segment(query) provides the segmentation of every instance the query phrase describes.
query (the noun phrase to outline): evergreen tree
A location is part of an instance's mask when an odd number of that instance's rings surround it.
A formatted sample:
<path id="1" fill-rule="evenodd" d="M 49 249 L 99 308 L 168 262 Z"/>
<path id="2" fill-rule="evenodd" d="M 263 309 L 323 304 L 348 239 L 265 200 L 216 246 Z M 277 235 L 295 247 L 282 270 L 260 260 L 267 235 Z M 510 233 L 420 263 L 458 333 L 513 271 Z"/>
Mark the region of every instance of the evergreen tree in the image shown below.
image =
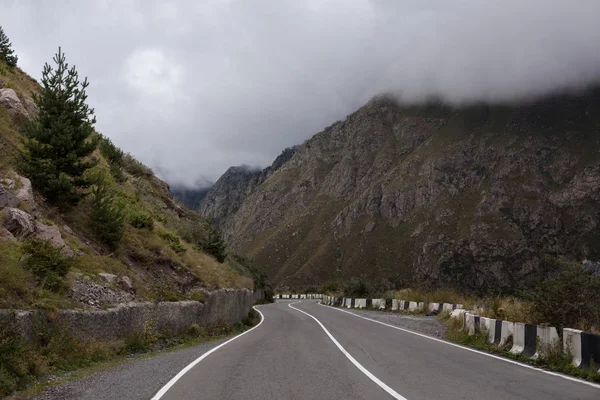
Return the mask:
<path id="1" fill-rule="evenodd" d="M 213 256 L 222 264 L 225 260 L 227 255 L 226 250 L 227 245 L 222 236 L 220 232 L 214 228 L 209 224 L 207 224 L 208 234 L 208 238 L 206 242 L 202 246 L 203 250 Z"/>
<path id="2" fill-rule="evenodd" d="M 123 237 L 126 214 L 124 205 L 111 190 L 107 182 L 103 171 L 98 176 L 95 185 L 91 188 L 92 200 L 92 207 L 91 218 L 97 237 L 103 242 L 110 245 L 114 245 Z"/>
<path id="3" fill-rule="evenodd" d="M 56 70 L 46 63 L 43 70 L 41 94 L 34 94 L 34 100 L 39 108 L 37 119 L 25 125 L 26 164 L 24 168 L 34 185 L 51 203 L 63 206 L 76 204 L 82 196 L 76 189 L 88 186 L 83 173 L 95 164 L 86 158 L 96 149 L 96 143 L 90 136 L 93 132 L 93 126 L 95 122 L 94 111 L 86 104 L 87 96 L 85 90 L 89 85 L 86 77 L 81 83 L 75 67 L 69 67 L 59 46 L 59 50 L 53 59 L 56 64 Z"/>
<path id="4" fill-rule="evenodd" d="M 0 59 L 4 61 L 8 66 L 14 67 L 17 65 L 18 57 L 14 54 L 14 50 L 12 49 L 12 45 L 8 38 L 4 32 L 2 27 L 0 25 Z"/>

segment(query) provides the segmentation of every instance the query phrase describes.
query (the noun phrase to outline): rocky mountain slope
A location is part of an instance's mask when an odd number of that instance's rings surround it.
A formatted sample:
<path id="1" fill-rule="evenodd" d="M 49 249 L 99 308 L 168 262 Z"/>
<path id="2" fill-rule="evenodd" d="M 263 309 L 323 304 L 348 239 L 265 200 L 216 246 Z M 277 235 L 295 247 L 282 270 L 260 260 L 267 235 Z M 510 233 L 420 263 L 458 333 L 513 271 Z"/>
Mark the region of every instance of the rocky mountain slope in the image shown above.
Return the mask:
<path id="1" fill-rule="evenodd" d="M 232 168 L 218 181 L 200 204 L 200 213 L 223 229 L 231 245 L 265 267 L 272 280 L 282 287 L 300 287 L 356 277 L 397 286 L 411 285 L 448 286 L 481 291 L 516 288 L 538 280 L 550 266 L 549 257 L 566 257 L 576 261 L 600 259 L 600 90 L 591 90 L 583 94 L 555 96 L 527 104 L 508 106 L 479 105 L 457 108 L 433 103 L 417 106 L 401 106 L 386 97 L 376 98 L 342 121 L 337 122 L 299 146 L 283 161 L 259 173 Z"/>
<path id="2" fill-rule="evenodd" d="M 49 206 L 32 185 L 29 179 L 18 172 L 23 161 L 23 124 L 37 116 L 37 108 L 32 99 L 32 93 L 41 90 L 37 82 L 18 69 L 9 67 L 0 60 L 0 308 L 96 308 L 133 300 L 164 300 L 203 299 L 204 292 L 223 287 L 252 288 L 254 284 L 251 275 L 240 257 L 221 263 L 202 250 L 209 237 L 207 222 L 196 212 L 186 209 L 173 198 L 167 184 L 156 177 L 151 170 L 126 153 L 121 157 L 118 165 L 111 164 L 99 148 L 90 156 L 98 163 L 89 173 L 105 172 L 110 189 L 126 211 L 125 235 L 115 247 L 105 245 L 96 235 L 90 216 L 92 205 L 89 195 L 73 209 L 65 211 Z M 36 279 L 35 271 L 23 267 L 31 253 L 26 245 L 33 239 L 48 239 L 53 247 L 59 248 L 71 267 L 62 288 L 48 291 L 47 281 Z M 56 260 L 40 260 L 40 268 L 54 268 L 53 264 Z"/>

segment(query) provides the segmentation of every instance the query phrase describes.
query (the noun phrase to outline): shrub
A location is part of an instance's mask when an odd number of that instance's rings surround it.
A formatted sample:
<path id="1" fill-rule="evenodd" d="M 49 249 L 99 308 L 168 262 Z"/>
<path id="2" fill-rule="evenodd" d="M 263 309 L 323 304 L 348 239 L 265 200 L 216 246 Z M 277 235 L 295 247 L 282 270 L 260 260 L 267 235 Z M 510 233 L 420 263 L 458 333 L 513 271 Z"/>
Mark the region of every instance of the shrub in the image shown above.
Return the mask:
<path id="1" fill-rule="evenodd" d="M 180 238 L 176 235 L 172 233 L 164 231 L 159 233 L 160 236 L 169 243 L 169 246 L 177 253 L 181 253 L 186 251 L 185 247 L 181 244 Z"/>
<path id="2" fill-rule="evenodd" d="M 22 250 L 25 255 L 24 262 L 24 267 L 35 275 L 38 282 L 42 288 L 57 292 L 63 287 L 64 278 L 75 263 L 75 258 L 64 256 L 59 248 L 55 248 L 48 240 L 35 239 L 30 239 L 23 243 Z"/>
<path id="3" fill-rule="evenodd" d="M 340 292 L 340 285 L 336 282 L 328 282 L 322 285 L 321 285 L 319 289 L 319 293 L 327 294 Z"/>
<path id="4" fill-rule="evenodd" d="M 98 238 L 106 244 L 113 245 L 119 241 L 123 236 L 124 231 L 125 211 L 124 205 L 111 190 L 106 182 L 104 173 L 100 173 L 97 178 L 95 186 L 92 189 L 92 206 L 91 219 L 93 223 L 93 228 Z"/>
<path id="5" fill-rule="evenodd" d="M 6 326 L 0 326 L 0 397 L 8 396 L 14 391 L 19 389 L 29 382 L 31 378 L 30 374 L 34 368 L 31 362 L 34 361 L 31 357 L 24 341 L 18 333 Z"/>
<path id="6" fill-rule="evenodd" d="M 154 328 L 153 321 L 149 320 L 144 323 L 144 327 L 142 331 L 136 331 L 129 335 L 125 339 L 125 352 L 132 353 L 147 352 L 151 350 L 154 344 L 158 339 L 154 332 Z"/>
<path id="7" fill-rule="evenodd" d="M 207 331 L 206 327 L 198 325 L 199 324 L 191 324 L 186 330 L 186 335 L 191 337 L 193 338 L 206 336 L 207 335 Z"/>
<path id="8" fill-rule="evenodd" d="M 143 212 L 133 212 L 129 217 L 129 222 L 134 228 L 139 229 L 147 229 L 152 230 L 154 226 L 154 222 L 151 216 Z"/>
<path id="9" fill-rule="evenodd" d="M 361 298 L 369 296 L 369 289 L 365 281 L 356 278 L 352 278 L 344 287 L 344 295 L 348 297 L 352 297 Z"/>
<path id="10" fill-rule="evenodd" d="M 560 333 L 566 327 L 587 330 L 594 326 L 600 326 L 600 276 L 594 275 L 591 271 L 587 271 L 580 265 L 571 265 L 563 264 L 562 269 L 553 277 L 539 284 L 531 293 L 531 299 L 533 303 L 533 311 L 539 323 L 544 322 L 556 327 Z"/>
<path id="11" fill-rule="evenodd" d="M 115 146 L 112 141 L 108 138 L 100 134 L 99 144 L 99 148 L 101 153 L 106 159 L 109 164 L 110 172 L 117 182 L 122 183 L 126 181 L 126 177 L 123 173 L 122 167 L 124 154 L 122 150 Z"/>
<path id="12" fill-rule="evenodd" d="M 242 321 L 243 326 L 251 327 L 252 326 L 256 325 L 260 320 L 260 314 L 256 311 L 257 310 L 251 309 L 248 314 Z"/>
<path id="13" fill-rule="evenodd" d="M 108 138 L 100 134 L 99 146 L 98 146 L 102 154 L 110 164 L 114 164 L 121 165 L 124 155 L 123 151 L 114 145 L 114 143 Z"/>
<path id="14" fill-rule="evenodd" d="M 123 168 L 132 175 L 139 177 L 150 177 L 153 175 L 153 171 L 148 167 L 143 164 L 137 160 L 132 156 L 130 154 L 126 154 L 122 159 L 123 164 Z"/>

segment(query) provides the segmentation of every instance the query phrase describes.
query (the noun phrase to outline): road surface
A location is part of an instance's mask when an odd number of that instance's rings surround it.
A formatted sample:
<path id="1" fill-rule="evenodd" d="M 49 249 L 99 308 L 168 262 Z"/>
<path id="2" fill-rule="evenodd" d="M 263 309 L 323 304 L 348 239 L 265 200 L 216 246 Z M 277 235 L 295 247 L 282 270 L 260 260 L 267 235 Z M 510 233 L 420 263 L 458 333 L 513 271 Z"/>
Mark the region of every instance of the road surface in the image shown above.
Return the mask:
<path id="1" fill-rule="evenodd" d="M 348 312 L 321 305 L 314 301 L 283 301 L 258 307 L 265 318 L 260 325 L 216 349 L 165 386 L 153 399 L 168 400 L 217 399 L 224 400 L 245 399 L 399 399 L 420 400 L 443 399 L 497 399 L 502 400 L 525 399 L 555 400 L 578 399 L 600 399 L 600 386 L 586 383 L 468 350 L 461 347 L 358 317 Z"/>

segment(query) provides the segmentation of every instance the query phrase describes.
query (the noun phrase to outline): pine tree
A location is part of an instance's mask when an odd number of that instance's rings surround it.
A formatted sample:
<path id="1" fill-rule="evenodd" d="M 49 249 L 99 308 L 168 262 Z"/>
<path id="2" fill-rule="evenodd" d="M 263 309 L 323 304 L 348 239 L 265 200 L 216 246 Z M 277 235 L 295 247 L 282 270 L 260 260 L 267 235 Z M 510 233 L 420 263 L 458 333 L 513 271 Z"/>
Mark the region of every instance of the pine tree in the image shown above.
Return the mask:
<path id="1" fill-rule="evenodd" d="M 211 225 L 207 223 L 208 236 L 207 241 L 202 245 L 202 249 L 216 258 L 216 260 L 222 263 L 225 261 L 227 255 L 226 252 L 227 245 L 223 238 L 222 234 Z"/>
<path id="2" fill-rule="evenodd" d="M 81 199 L 81 195 L 76 189 L 89 186 L 84 177 L 84 172 L 95 164 L 86 158 L 96 149 L 96 143 L 90 136 L 93 132 L 93 126 L 95 122 L 94 111 L 86 104 L 87 96 L 85 90 L 89 85 L 87 78 L 80 82 L 75 67 L 69 68 L 64 55 L 59 46 L 59 50 L 53 59 L 56 64 L 56 70 L 46 63 L 43 70 L 41 94 L 34 94 L 34 100 L 39 109 L 37 119 L 25 125 L 26 164 L 24 168 L 34 185 L 47 199 L 51 203 L 62 206 L 74 205 Z"/>
<path id="3" fill-rule="evenodd" d="M 4 61 L 8 66 L 14 67 L 17 65 L 18 57 L 14 55 L 14 51 L 11 47 L 13 46 L 4 32 L 2 27 L 0 25 L 0 59 Z"/>
<path id="4" fill-rule="evenodd" d="M 102 171 L 98 176 L 95 185 L 91 188 L 92 200 L 92 207 L 91 218 L 97 237 L 103 242 L 110 245 L 114 245 L 123 237 L 125 220 L 125 207 L 111 190 L 106 180 L 106 177 Z"/>

